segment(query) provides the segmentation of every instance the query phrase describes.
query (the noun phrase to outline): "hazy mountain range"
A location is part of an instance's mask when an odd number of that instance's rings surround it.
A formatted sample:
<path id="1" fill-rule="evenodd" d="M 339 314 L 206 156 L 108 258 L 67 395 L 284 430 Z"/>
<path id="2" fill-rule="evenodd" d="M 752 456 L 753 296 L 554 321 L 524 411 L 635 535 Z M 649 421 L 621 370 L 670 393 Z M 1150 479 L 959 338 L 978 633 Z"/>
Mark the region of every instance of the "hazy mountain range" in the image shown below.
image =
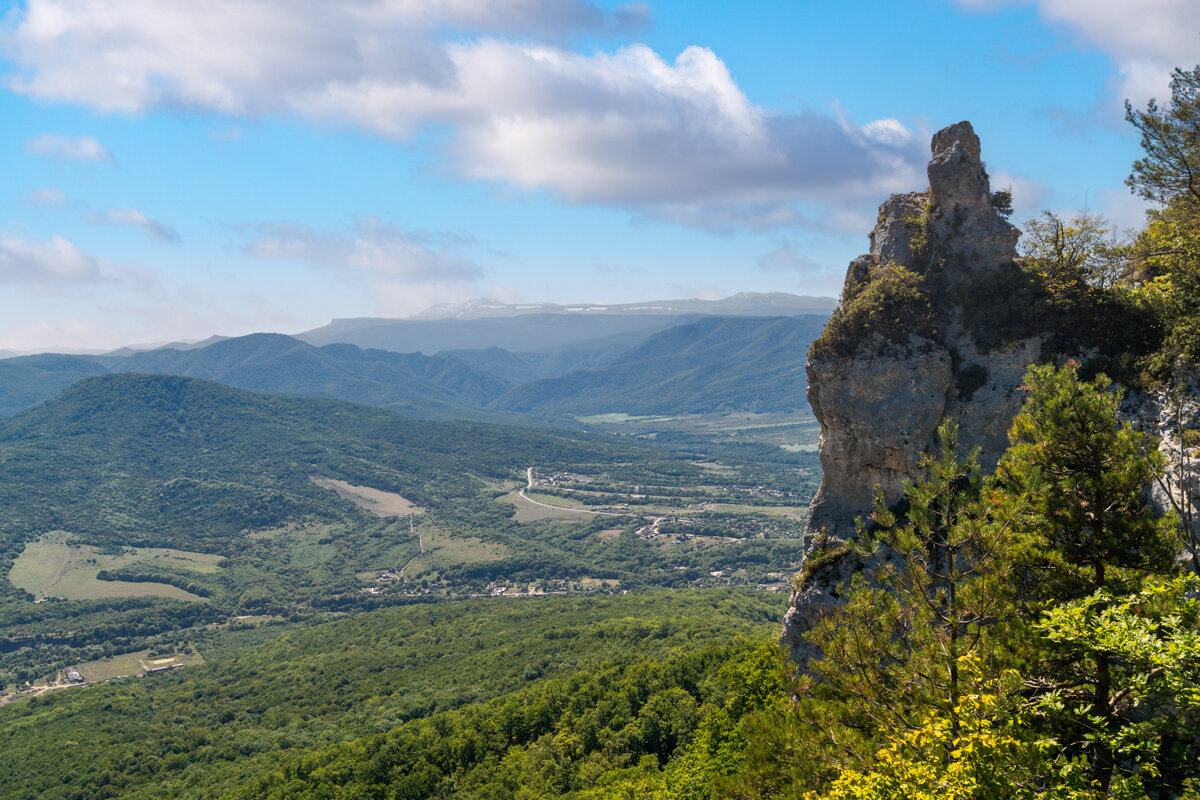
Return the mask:
<path id="1" fill-rule="evenodd" d="M 516 352 L 556 353 L 566 350 L 601 350 L 611 355 L 640 342 L 651 334 L 703 316 L 789 316 L 814 314 L 829 317 L 837 303 L 831 298 L 797 296 L 783 293 L 743 293 L 718 301 L 686 300 L 663 300 L 617 305 L 582 304 L 570 305 L 533 304 L 513 305 L 484 300 L 460 305 L 437 306 L 408 319 L 357 318 L 336 320 L 323 327 L 297 334 L 297 338 L 316 345 L 338 342 L 401 352 L 419 352 L 430 354 L 448 350 L 469 350 L 495 347 Z"/>
<path id="2" fill-rule="evenodd" d="M 809 342 L 818 335 L 829 313 L 778 316 L 778 310 L 820 307 L 824 300 L 783 295 L 741 295 L 722 301 L 661 301 L 583 312 L 576 306 L 529 314 L 512 313 L 519 306 L 484 304 L 441 309 L 448 317 L 404 320 L 365 319 L 341 320 L 297 336 L 263 333 L 145 351 L 123 350 L 103 355 L 44 354 L 0 359 L 0 414 L 9 415 L 44 401 L 81 378 L 111 373 L 181 374 L 273 394 L 344 399 L 428 419 L 567 420 L 576 415 L 612 412 L 642 414 L 792 410 L 806 408 L 804 364 Z M 721 316 L 695 313 L 698 308 L 741 310 L 744 314 Z"/>

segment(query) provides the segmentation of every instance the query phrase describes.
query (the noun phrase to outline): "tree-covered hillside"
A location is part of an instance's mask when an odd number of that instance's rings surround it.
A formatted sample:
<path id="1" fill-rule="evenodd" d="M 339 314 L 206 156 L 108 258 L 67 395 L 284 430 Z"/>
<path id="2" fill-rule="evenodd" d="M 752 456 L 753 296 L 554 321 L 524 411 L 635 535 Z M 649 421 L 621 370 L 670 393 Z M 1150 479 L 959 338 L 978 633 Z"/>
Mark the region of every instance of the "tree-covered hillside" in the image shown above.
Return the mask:
<path id="1" fill-rule="evenodd" d="M 826 320 L 822 315 L 766 318 L 712 317 L 657 333 L 606 365 L 516 387 L 492 402 L 494 408 L 548 417 L 617 412 L 640 415 L 744 411 L 794 410 L 806 407 L 804 363 L 809 344 L 818 336 Z"/>
<path id="2" fill-rule="evenodd" d="M 780 583 L 801 557 L 802 510 L 815 484 L 811 453 L 786 454 L 767 468 L 727 452 L 665 451 L 631 439 L 461 422 L 424 422 L 338 401 L 273 397 L 179 376 L 124 374 L 87 379 L 40 407 L 0 423 L 0 548 L 5 578 L 0 613 L 0 689 L 44 682 L 68 665 L 116 653 L 176 645 L 191 636 L 190 629 L 244 615 L 304 616 L 458 597 L 504 589 L 511 593 L 578 592 L 716 583 Z M 546 483 L 532 499 L 515 494 L 536 477 Z"/>
<path id="3" fill-rule="evenodd" d="M 42 407 L 20 415 L 0 425 L 0 446 L 6 470 L 4 531 L 18 539 L 37 531 L 66 528 L 93 544 L 135 544 L 183 546 L 221 553 L 247 529 L 267 527 L 302 515 L 333 522 L 343 514 L 307 476 L 317 473 L 400 493 L 420 505 L 432 505 L 444 499 L 473 497 L 486 479 L 511 478 L 531 462 L 562 466 L 602 458 L 638 458 L 649 452 L 643 447 L 611 439 L 585 439 L 552 433 L 463 422 L 419 422 L 387 412 L 340 402 L 272 397 L 189 378 L 124 374 L 84 380 Z"/>
<path id="4" fill-rule="evenodd" d="M 137 680 L 128 679 L 86 689 L 67 689 L 0 708 L 0 795 L 13 798 L 211 798 L 229 796 L 274 796 L 276 784 L 300 785 L 323 796 L 340 796 L 339 783 L 397 783 L 422 796 L 435 785 L 449 786 L 470 774 L 470 782 L 513 781 L 547 771 L 548 791 L 609 772 L 618 779 L 630 768 L 648 769 L 643 756 L 656 751 L 664 761 L 695 739 L 694 724 L 705 710 L 735 703 L 738 714 L 761 702 L 761 690 L 740 688 L 730 666 L 746 658 L 757 641 L 769 639 L 782 611 L 782 597 L 759 593 L 709 590 L 611 597 L 481 600 L 385 610 L 312 625 L 279 624 L 250 630 L 199 634 L 192 644 L 208 664 Z M 575 754 L 558 763 L 550 746 L 557 732 L 581 737 Z M 408 761 L 379 764 L 374 774 L 363 760 L 375 756 Z"/>

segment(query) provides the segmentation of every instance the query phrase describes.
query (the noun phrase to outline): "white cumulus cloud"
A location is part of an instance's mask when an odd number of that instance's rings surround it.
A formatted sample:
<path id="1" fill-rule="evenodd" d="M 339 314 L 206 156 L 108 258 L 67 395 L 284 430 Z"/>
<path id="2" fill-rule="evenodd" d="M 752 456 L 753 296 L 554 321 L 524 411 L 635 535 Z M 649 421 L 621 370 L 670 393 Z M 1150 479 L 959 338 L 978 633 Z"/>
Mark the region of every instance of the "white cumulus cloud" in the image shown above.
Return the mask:
<path id="1" fill-rule="evenodd" d="M 620 205 L 652 217 L 703 227 L 767 227 L 801 224 L 805 217 L 794 203 L 852 204 L 918 183 L 926 156 L 919 137 L 894 118 L 858 125 L 818 112 L 781 113 L 761 108 L 748 100 L 719 56 L 706 47 L 688 47 L 670 62 L 642 44 L 580 54 L 562 43 L 573 32 L 602 33 L 633 29 L 649 19 L 645 4 L 629 4 L 610 12 L 584 0 L 345 0 L 194 0 L 183 4 L 148 0 L 30 0 L 0 41 L 15 69 L 9 88 L 34 97 L 73 102 L 106 111 L 188 108 L 234 116 L 279 115 L 358 128 L 402 142 L 430 124 L 449 127 L 451 168 L 464 178 L 499 182 L 528 190 L 547 190 L 573 203 Z"/>
<path id="2" fill-rule="evenodd" d="M 9 83 L 17 91 L 44 98 L 73 101 L 108 110 L 137 111 L 156 106 L 181 105 L 230 113 L 263 113 L 286 107 L 327 85 L 352 85 L 383 76 L 397 84 L 442 85 L 454 77 L 435 37 L 440 27 L 469 33 L 559 36 L 574 32 L 615 32 L 648 22 L 645 4 L 635 3 L 607 12 L 584 0 L 318 0 L 190 0 L 184 4 L 149 0 L 30 0 L 1 44 L 20 69 Z"/>
<path id="3" fill-rule="evenodd" d="M 105 270 L 99 260 L 89 255 L 64 238 L 56 236 L 47 241 L 32 241 L 0 233 L 0 283 L 21 284 L 45 287 L 56 287 L 73 284 L 100 282 L 105 279 Z"/>

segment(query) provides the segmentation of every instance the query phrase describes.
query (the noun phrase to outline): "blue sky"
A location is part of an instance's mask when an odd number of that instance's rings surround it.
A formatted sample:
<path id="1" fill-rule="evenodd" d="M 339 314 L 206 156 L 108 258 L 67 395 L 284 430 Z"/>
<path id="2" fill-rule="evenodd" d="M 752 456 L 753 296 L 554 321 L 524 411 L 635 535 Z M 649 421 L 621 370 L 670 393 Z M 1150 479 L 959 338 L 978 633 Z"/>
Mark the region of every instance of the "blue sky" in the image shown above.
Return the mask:
<path id="1" fill-rule="evenodd" d="M 981 137 L 994 188 L 1013 187 L 1017 223 L 1043 209 L 1100 211 L 1120 227 L 1137 226 L 1143 209 L 1122 186 L 1138 142 L 1122 116 L 1122 100 L 1167 96 L 1170 68 L 1200 61 L 1200 4 L 1187 0 L 909 0 L 905 2 L 593 2 L 586 0 L 203 0 L 29 0 L 0 4 L 0 310 L 0 350 L 92 349 L 262 331 L 301 332 L 342 316 L 406 316 L 432 305 L 487 296 L 506 301 L 615 302 L 775 291 L 836 296 L 848 260 L 864 250 L 877 205 L 891 192 L 923 189 L 930 134 L 944 125 L 969 118 Z"/>

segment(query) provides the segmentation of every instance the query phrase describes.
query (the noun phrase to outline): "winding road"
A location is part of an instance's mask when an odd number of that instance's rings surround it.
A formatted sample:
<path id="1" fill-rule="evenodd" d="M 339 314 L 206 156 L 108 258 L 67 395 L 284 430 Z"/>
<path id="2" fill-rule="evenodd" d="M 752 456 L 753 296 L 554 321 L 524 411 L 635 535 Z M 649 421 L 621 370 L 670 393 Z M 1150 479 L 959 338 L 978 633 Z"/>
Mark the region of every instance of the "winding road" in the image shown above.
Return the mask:
<path id="1" fill-rule="evenodd" d="M 529 503 L 546 508 L 558 511 L 563 511 L 576 513 L 611 516 L 630 516 L 626 513 L 591 510 L 560 506 L 552 505 L 534 500 L 528 497 L 525 492 L 533 489 L 533 482 L 532 467 L 527 467 L 527 484 L 526 488 L 518 491 L 518 496 Z"/>

